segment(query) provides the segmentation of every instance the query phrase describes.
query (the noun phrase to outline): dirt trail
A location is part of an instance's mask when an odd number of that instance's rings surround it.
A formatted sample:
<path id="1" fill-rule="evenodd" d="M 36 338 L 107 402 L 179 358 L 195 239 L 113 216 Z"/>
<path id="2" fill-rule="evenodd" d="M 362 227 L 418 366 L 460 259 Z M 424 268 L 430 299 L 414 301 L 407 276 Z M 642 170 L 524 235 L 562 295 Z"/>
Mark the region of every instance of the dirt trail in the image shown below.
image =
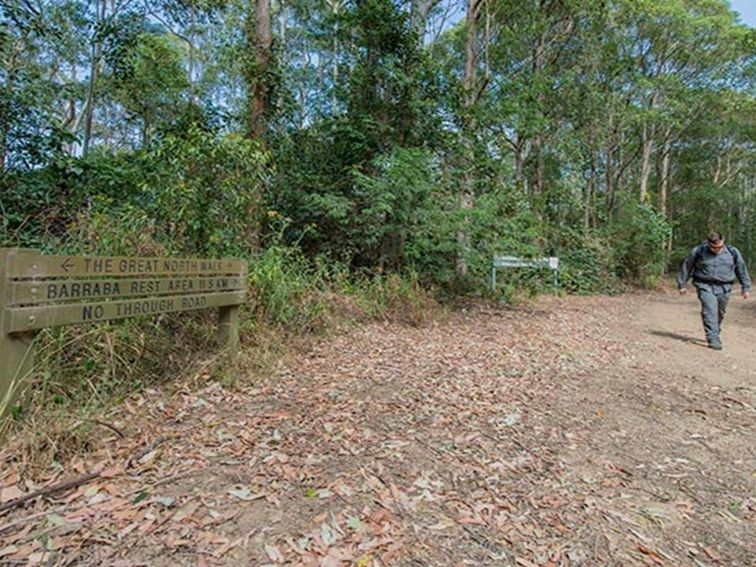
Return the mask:
<path id="1" fill-rule="evenodd" d="M 421 328 L 376 323 L 329 340 L 284 363 L 256 386 L 230 391 L 215 384 L 197 392 L 182 392 L 166 400 L 154 395 L 132 400 L 108 419 L 129 433 L 127 440 L 111 439 L 96 458 L 110 465 L 139 450 L 137 462 L 109 468 L 107 478 L 0 518 L 0 564 L 34 560 L 58 563 L 129 565 L 446 565 L 755 565 L 756 553 L 756 301 L 733 298 L 723 334 L 725 350 L 715 353 L 695 341 L 701 335 L 696 298 L 657 293 L 607 298 L 545 298 L 530 307 L 476 306 Z M 12 466 L 0 479 L 7 488 L 21 482 Z M 91 470 L 96 461 L 70 463 L 66 472 Z"/>

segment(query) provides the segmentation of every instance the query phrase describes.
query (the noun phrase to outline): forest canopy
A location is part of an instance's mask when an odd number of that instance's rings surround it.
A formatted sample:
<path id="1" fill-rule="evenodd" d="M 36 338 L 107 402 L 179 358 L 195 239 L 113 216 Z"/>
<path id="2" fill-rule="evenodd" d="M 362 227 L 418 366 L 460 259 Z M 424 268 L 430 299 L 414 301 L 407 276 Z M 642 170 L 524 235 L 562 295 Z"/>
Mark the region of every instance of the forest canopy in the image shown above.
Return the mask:
<path id="1" fill-rule="evenodd" d="M 444 286 L 465 281 L 469 289 L 483 289 L 492 254 L 557 255 L 563 259 L 565 287 L 578 292 L 602 291 L 618 278 L 648 283 L 661 275 L 712 229 L 719 230 L 753 262 L 756 258 L 756 97 L 756 31 L 740 22 L 725 0 L 283 0 L 43 0 L 32 2 L 10 0 L 0 10 L 0 245 L 93 253 L 231 255 L 253 258 L 272 246 L 294 247 L 312 261 L 334 262 L 367 274 L 411 270 L 427 283 Z"/>

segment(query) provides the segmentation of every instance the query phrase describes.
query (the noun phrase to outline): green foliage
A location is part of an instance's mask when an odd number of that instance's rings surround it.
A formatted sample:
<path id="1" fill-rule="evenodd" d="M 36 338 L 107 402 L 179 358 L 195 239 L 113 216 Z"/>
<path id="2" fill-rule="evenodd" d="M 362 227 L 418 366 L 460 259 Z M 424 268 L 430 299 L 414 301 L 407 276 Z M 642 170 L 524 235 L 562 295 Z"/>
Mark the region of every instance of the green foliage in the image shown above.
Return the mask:
<path id="1" fill-rule="evenodd" d="M 174 254 L 220 256 L 237 255 L 246 256 L 257 247 L 259 237 L 261 188 L 267 173 L 268 157 L 257 144 L 235 134 L 219 135 L 192 126 L 180 136 L 170 134 L 144 150 L 108 156 L 95 154 L 85 159 L 68 159 L 32 174 L 7 178 L 6 182 L 13 188 L 8 201 L 1 205 L 14 213 L 5 218 L 1 240 L 9 244 L 38 245 L 54 248 L 108 254 Z"/>
<path id="2" fill-rule="evenodd" d="M 569 293 L 583 294 L 604 293 L 615 293 L 618 288 L 617 269 L 614 249 L 609 240 L 594 236 L 584 239 L 575 235 L 573 246 L 560 255 L 560 266 L 559 279 L 560 287 Z"/>
<path id="3" fill-rule="evenodd" d="M 345 266 L 321 259 L 314 261 L 308 260 L 297 247 L 284 246 L 277 237 L 276 242 L 268 244 L 250 264 L 249 278 L 254 314 L 250 322 L 255 330 L 272 326 L 294 335 L 324 332 L 340 324 L 373 319 L 389 318 L 415 324 L 430 317 L 435 312 L 435 301 L 420 285 L 416 274 L 410 272 L 385 276 L 351 273 Z"/>
<path id="4" fill-rule="evenodd" d="M 217 135 L 192 127 L 182 136 L 170 136 L 161 141 L 147 156 L 151 163 L 151 174 L 143 183 L 138 200 L 154 217 L 162 239 L 170 243 L 170 249 L 178 252 L 222 256 L 226 255 L 246 256 L 257 248 L 261 218 L 261 196 L 269 165 L 268 157 L 256 143 L 237 134 Z"/>
<path id="5" fill-rule="evenodd" d="M 422 149 L 405 149 L 397 148 L 390 155 L 378 157 L 374 163 L 375 174 L 371 177 L 355 169 L 355 198 L 366 205 L 358 211 L 357 221 L 361 229 L 365 256 L 373 258 L 381 268 L 398 268 L 403 261 L 406 241 L 422 221 L 423 212 L 430 206 L 429 201 L 433 188 L 433 182 L 436 177 L 430 153 Z"/>
<path id="6" fill-rule="evenodd" d="M 147 141 L 150 128 L 158 124 L 167 122 L 175 118 L 177 109 L 181 106 L 181 95 L 189 86 L 183 67 L 183 53 L 178 40 L 166 35 L 158 35 L 150 33 L 142 33 L 137 36 L 134 46 L 125 55 L 116 72 L 111 77 L 111 84 L 117 100 L 122 103 L 128 114 L 139 117 L 143 125 L 143 139 Z"/>
<path id="7" fill-rule="evenodd" d="M 463 21 L 443 21 L 448 14 L 464 17 L 451 0 L 434 3 L 369 0 L 357 2 L 290 2 L 273 4 L 273 63 L 260 63 L 254 50 L 255 3 L 212 0 L 161 3 L 47 2 L 42 11 L 29 2 L 4 2 L 0 25 L 0 245 L 21 245 L 57 252 L 139 255 L 238 256 L 251 260 L 252 306 L 245 319 L 249 331 L 318 332 L 336 322 L 405 312 L 413 323 L 429 304 L 420 284 L 444 293 L 487 294 L 493 255 L 560 256 L 562 288 L 573 293 L 613 292 L 621 279 L 650 285 L 666 268 L 670 226 L 674 226 L 673 264 L 711 229 L 719 229 L 753 261 L 756 257 L 754 46 L 754 31 L 737 23 L 725 0 L 626 0 L 525 3 L 508 0 L 486 3 L 475 35 Z M 121 396 L 118 376 L 157 375 L 176 335 L 185 353 L 208 344 L 203 316 L 179 316 L 155 326 L 150 321 L 93 328 L 91 337 L 68 330 L 43 335 L 48 349 L 73 344 L 71 351 L 43 357 L 54 398 L 66 404 L 95 390 Z M 550 290 L 550 276 L 530 270 L 500 272 L 501 294 Z M 264 140 L 249 140 L 249 101 L 256 93 L 266 99 Z M 462 256 L 469 275 L 458 278 L 455 265 Z M 432 7 L 427 21 L 412 8 Z M 67 379 L 53 378 L 57 367 Z"/>
<path id="8" fill-rule="evenodd" d="M 70 327 L 44 330 L 40 336 L 36 369 L 40 377 L 39 386 L 33 389 L 27 405 L 55 412 L 82 408 L 93 409 L 109 405 L 115 400 L 123 399 L 136 391 L 159 384 L 167 378 L 176 379 L 176 368 L 169 362 L 179 357 L 189 360 L 197 355 L 201 356 L 216 345 L 214 338 L 214 322 L 208 312 L 194 315 L 177 315 L 133 320 L 126 323 L 102 324 L 89 327 Z"/>
<path id="9" fill-rule="evenodd" d="M 461 210 L 457 205 L 457 196 L 441 190 L 434 191 L 422 216 L 422 220 L 408 236 L 407 249 L 407 259 L 424 280 L 446 287 L 455 281 L 454 261 L 457 251 L 457 234 L 463 229 L 469 236 L 470 244 L 467 259 L 470 275 L 468 284 L 478 291 L 482 291 L 488 284 L 493 255 L 521 255 L 527 257 L 541 255 L 538 243 L 538 221 L 525 204 L 511 190 L 502 189 L 481 194 L 476 200 L 473 209 Z"/>
<path id="10" fill-rule="evenodd" d="M 249 284 L 254 295 L 253 302 L 257 315 L 257 324 L 261 325 L 273 323 L 291 332 L 298 334 L 322 329 L 326 323 L 325 319 L 328 315 L 328 306 L 323 295 L 329 275 L 325 264 L 311 264 L 297 248 L 274 244 L 265 247 L 250 265 Z"/>
<path id="11" fill-rule="evenodd" d="M 619 275 L 637 283 L 652 285 L 662 274 L 667 262 L 666 246 L 672 229 L 663 215 L 648 205 L 635 205 L 624 208 L 623 213 L 611 228 L 611 234 L 616 252 L 618 272 Z"/>

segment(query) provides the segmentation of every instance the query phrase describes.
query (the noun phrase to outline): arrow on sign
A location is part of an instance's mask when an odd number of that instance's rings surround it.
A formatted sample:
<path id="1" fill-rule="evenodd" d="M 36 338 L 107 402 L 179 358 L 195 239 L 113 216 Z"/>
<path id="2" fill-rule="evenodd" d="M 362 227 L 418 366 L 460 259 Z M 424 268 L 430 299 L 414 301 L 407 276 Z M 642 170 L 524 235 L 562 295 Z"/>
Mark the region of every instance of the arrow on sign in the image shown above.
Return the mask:
<path id="1" fill-rule="evenodd" d="M 68 273 L 69 269 L 72 265 L 70 258 L 66 258 L 64 262 L 63 262 L 61 266 L 64 271 Z"/>

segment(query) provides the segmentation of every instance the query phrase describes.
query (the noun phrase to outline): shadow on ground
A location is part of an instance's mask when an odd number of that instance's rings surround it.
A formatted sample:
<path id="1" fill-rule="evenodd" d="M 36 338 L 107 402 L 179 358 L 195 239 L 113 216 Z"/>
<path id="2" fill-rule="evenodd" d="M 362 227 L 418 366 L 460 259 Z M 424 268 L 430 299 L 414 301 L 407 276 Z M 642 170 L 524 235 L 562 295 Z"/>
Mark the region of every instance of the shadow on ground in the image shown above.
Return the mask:
<path id="1" fill-rule="evenodd" d="M 649 330 L 650 334 L 661 337 L 674 339 L 699 346 L 708 347 L 707 343 L 703 340 L 698 338 L 665 331 Z"/>

